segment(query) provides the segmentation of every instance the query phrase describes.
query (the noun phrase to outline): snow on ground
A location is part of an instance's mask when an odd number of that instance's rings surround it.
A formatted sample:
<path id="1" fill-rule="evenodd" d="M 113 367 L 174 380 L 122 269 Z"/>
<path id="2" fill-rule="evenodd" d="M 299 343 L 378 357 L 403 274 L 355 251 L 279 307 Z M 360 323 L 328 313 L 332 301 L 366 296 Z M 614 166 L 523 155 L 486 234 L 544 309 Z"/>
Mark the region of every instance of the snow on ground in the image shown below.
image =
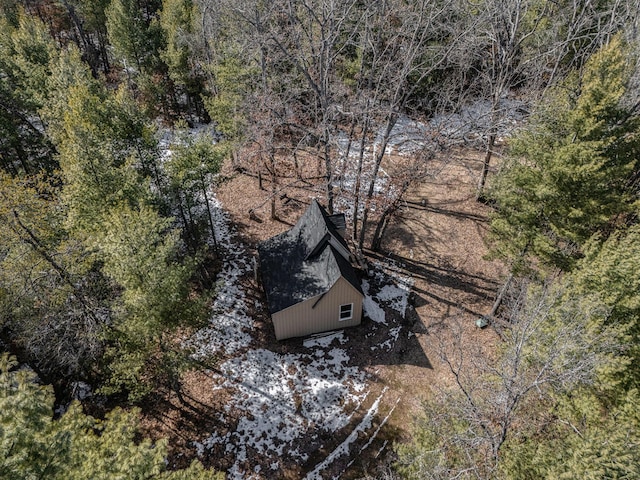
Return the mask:
<path id="1" fill-rule="evenodd" d="M 353 427 L 354 418 L 363 408 L 370 390 L 367 374 L 362 368 L 352 365 L 349 353 L 350 343 L 344 331 L 316 335 L 303 341 L 303 353 L 285 353 L 268 350 L 253 343 L 254 320 L 248 316 L 248 300 L 239 280 L 252 272 L 253 263 L 231 229 L 229 218 L 218 201 L 214 199 L 211 204 L 224 265 L 217 278 L 218 290 L 209 326 L 197 332 L 186 344 L 192 348 L 196 358 L 227 358 L 212 374 L 216 389 L 224 390 L 232 396 L 224 411 L 218 412 L 221 429 L 194 443 L 200 455 L 212 448 L 220 448 L 235 461 L 227 473 L 230 479 L 269 478 L 293 463 L 308 462 L 309 453 L 320 447 L 322 434 L 338 439 L 347 437 L 310 475 L 314 479 L 337 458 L 348 454 L 359 433 L 370 428 L 382 397 L 378 397 L 357 424 Z M 365 281 L 365 313 L 376 322 L 369 325 L 390 329 L 381 348 L 389 352 L 397 340 L 400 329 L 394 322 L 387 327 L 388 318 L 382 306 L 404 316 L 410 283 L 403 279 L 390 279 L 379 267 L 370 282 Z M 260 465 L 251 464 L 251 459 L 260 458 Z"/>
<path id="2" fill-rule="evenodd" d="M 363 280 L 361 285 L 364 293 L 363 309 L 366 316 L 375 322 L 380 324 L 387 325 L 385 312 L 376 301 L 370 292 L 370 286 L 369 281 Z"/>
<path id="3" fill-rule="evenodd" d="M 346 439 L 336 448 L 319 464 L 305 477 L 305 480 L 322 480 L 320 473 L 327 468 L 338 458 L 350 453 L 350 446 L 357 440 L 360 433 L 364 432 L 372 426 L 373 420 L 378 411 L 379 406 L 382 398 L 387 389 L 386 387 L 382 393 L 378 396 L 361 421 L 352 431 Z"/>
<path id="4" fill-rule="evenodd" d="M 385 417 L 379 424 L 373 433 L 369 435 L 369 437 L 366 443 L 359 448 L 358 454 L 363 452 L 371 445 L 378 435 L 383 427 L 385 426 L 401 399 L 398 397 L 394 405 L 390 410 Z M 344 470 L 339 475 L 332 477 L 337 480 L 347 469 L 353 465 L 357 458 L 357 455 L 349 462 Z M 375 457 L 376 459 L 382 450 L 387 446 L 388 440 L 384 440 L 382 448 L 378 452 Z"/>
<path id="5" fill-rule="evenodd" d="M 365 279 L 362 283 L 362 287 L 365 294 L 364 308 L 366 313 L 373 321 L 387 325 L 384 312 L 380 305 L 386 305 L 404 317 L 407 309 L 409 293 L 413 285 L 413 279 L 407 276 L 398 273 L 398 268 L 391 263 L 384 263 L 378 262 L 374 264 L 374 269 L 372 274 L 375 278 L 374 283 L 381 286 L 376 294 L 370 292 L 370 282 Z"/>
<path id="6" fill-rule="evenodd" d="M 231 471 L 238 472 L 230 478 L 243 478 L 242 466 L 250 448 L 277 469 L 281 456 L 306 462 L 309 454 L 299 449 L 299 440 L 311 430 L 322 432 L 336 432 L 348 425 L 352 415 L 367 396 L 366 374 L 357 367 L 348 366 L 349 358 L 344 349 L 328 345 L 318 345 L 307 354 L 281 354 L 263 349 L 250 350 L 243 355 L 229 360 L 222 365 L 223 378 L 218 387 L 234 391 L 233 408 L 242 411 L 235 430 L 223 436 L 215 433 L 201 444 L 206 448 L 211 448 L 216 444 L 223 444 L 236 461 Z"/>
<path id="7" fill-rule="evenodd" d="M 157 127 L 156 137 L 158 142 L 158 149 L 160 153 L 160 157 L 162 161 L 169 160 L 174 152 L 171 149 L 172 145 L 178 141 L 178 136 L 175 129 L 158 126 Z M 210 136 L 213 144 L 220 140 L 221 134 L 214 129 L 210 124 L 197 123 L 183 132 L 190 138 L 196 138 L 200 135 Z"/>
<path id="8" fill-rule="evenodd" d="M 254 266 L 247 256 L 245 248 L 235 240 L 228 216 L 217 199 L 213 195 L 210 204 L 217 238 L 218 248 L 223 251 L 224 265 L 217 278 L 216 282 L 217 286 L 216 297 L 208 327 L 198 331 L 185 345 L 194 349 L 194 358 L 203 358 L 207 356 L 212 356 L 219 352 L 231 354 L 249 346 L 252 340 L 251 331 L 254 326 L 254 320 L 247 315 L 248 307 L 246 295 L 239 285 L 239 279 L 250 272 Z"/>
<path id="9" fill-rule="evenodd" d="M 412 282 L 406 277 L 401 279 L 397 279 L 397 283 L 384 285 L 375 297 L 381 302 L 388 304 L 391 308 L 400 313 L 403 318 L 406 313 L 406 310 L 408 301 L 408 297 L 412 284 Z"/>
<path id="10" fill-rule="evenodd" d="M 525 117 L 526 104 L 520 100 L 505 97 L 499 101 L 495 118 L 492 114 L 492 103 L 484 100 L 465 105 L 456 111 L 438 114 L 426 122 L 420 121 L 403 114 L 399 116 L 389 136 L 385 155 L 393 154 L 407 156 L 415 154 L 427 148 L 438 149 L 441 142 L 448 142 L 469 144 L 479 148 L 484 147 L 487 140 L 487 132 L 491 131 L 493 117 L 499 134 L 497 140 L 501 141 L 512 134 Z M 371 181 L 376 156 L 382 147 L 386 124 L 376 125 L 377 132 L 373 141 L 367 143 L 364 149 L 362 171 L 358 174 L 357 167 L 360 144 L 358 137 L 350 142 L 347 134 L 341 130 L 332 141 L 339 153 L 338 158 L 348 158 L 352 160 L 337 168 L 338 172 L 334 184 L 338 191 L 335 205 L 343 209 L 350 220 L 352 214 L 353 194 L 358 179 L 365 190 Z M 375 182 L 374 191 L 377 196 L 393 198 L 396 191 L 386 172 L 381 167 Z M 359 208 L 361 216 L 365 202 L 361 198 Z M 370 207 L 375 210 L 375 203 Z"/>
<path id="11" fill-rule="evenodd" d="M 463 107 L 458 112 L 436 115 L 429 123 L 431 128 L 452 139 L 460 139 L 470 142 L 482 142 L 486 132 L 490 131 L 492 118 L 492 106 L 490 101 L 480 100 Z M 523 112 L 527 108 L 525 102 L 504 96 L 499 102 L 497 108 L 496 126 L 499 133 L 499 140 L 512 134 L 517 125 L 523 121 L 525 117 Z"/>
<path id="12" fill-rule="evenodd" d="M 400 274 L 397 265 L 390 262 L 386 263 L 377 262 L 373 265 L 372 280 L 374 284 L 379 285 L 376 293 L 371 292 L 370 281 L 364 281 L 362 285 L 365 296 L 363 307 L 366 315 L 379 325 L 384 325 L 386 339 L 370 346 L 371 351 L 381 350 L 385 352 L 391 352 L 398 340 L 403 327 L 397 320 L 405 318 L 409 295 L 413 282 L 411 278 Z M 392 315 L 389 322 L 383 306 L 387 307 L 400 315 Z M 374 334 L 373 330 L 370 335 Z"/>

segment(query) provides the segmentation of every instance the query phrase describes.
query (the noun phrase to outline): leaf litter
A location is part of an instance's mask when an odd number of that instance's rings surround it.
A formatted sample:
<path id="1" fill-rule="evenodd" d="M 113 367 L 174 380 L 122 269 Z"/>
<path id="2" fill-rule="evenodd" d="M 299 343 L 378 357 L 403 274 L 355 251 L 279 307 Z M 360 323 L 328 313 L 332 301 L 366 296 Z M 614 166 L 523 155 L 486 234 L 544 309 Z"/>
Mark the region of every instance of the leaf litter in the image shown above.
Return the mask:
<path id="1" fill-rule="evenodd" d="M 386 389 L 367 407 L 367 398 L 371 390 L 370 378 L 363 367 L 352 365 L 347 335 L 342 331 L 314 336 L 303 340 L 304 353 L 285 353 L 264 348 L 255 338 L 255 321 L 249 316 L 250 306 L 240 279 L 252 273 L 253 260 L 238 238 L 220 202 L 212 196 L 212 214 L 218 235 L 218 244 L 223 251 L 224 264 L 217 278 L 219 287 L 208 327 L 196 332 L 186 343 L 197 359 L 225 358 L 216 371 L 210 372 L 215 384 L 214 389 L 230 392 L 231 400 L 219 414 L 223 429 L 192 442 L 200 457 L 208 450 L 220 448 L 233 462 L 227 473 L 229 479 L 267 478 L 284 470 L 290 462 L 301 464 L 310 462 L 310 454 L 322 448 L 327 439 L 346 437 L 344 441 L 310 471 L 309 478 L 320 478 L 320 473 L 339 457 L 346 456 L 360 433 L 370 428 Z M 405 313 L 410 285 L 408 279 L 396 277 L 392 282 L 381 266 L 376 266 L 374 278 L 362 282 L 365 293 L 364 308 L 372 329 L 389 328 L 388 338 L 379 347 L 390 352 L 398 338 L 401 327 L 392 318 Z M 395 316 L 384 313 L 389 308 L 396 311 Z"/>

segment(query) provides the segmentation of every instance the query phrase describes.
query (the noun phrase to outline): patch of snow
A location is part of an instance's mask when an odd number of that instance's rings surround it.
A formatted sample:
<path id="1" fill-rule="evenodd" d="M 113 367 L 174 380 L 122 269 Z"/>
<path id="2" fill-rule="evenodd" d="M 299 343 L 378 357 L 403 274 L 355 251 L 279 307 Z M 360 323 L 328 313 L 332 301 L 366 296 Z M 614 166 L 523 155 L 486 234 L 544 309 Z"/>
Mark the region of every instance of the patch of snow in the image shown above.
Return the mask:
<path id="1" fill-rule="evenodd" d="M 382 428 L 388 421 L 391 415 L 397 406 L 400 401 L 399 397 L 396 402 L 389 412 L 385 417 L 380 423 L 374 432 L 370 436 L 366 444 L 363 445 L 359 450 L 358 455 L 368 448 L 373 442 L 379 433 Z M 340 473 L 344 473 L 348 468 L 352 466 L 356 459 L 355 458 L 350 461 L 345 469 Z M 375 458 L 379 458 L 378 457 L 382 450 L 379 450 L 376 454 Z M 387 440 L 384 440 L 382 448 L 384 448 L 387 444 Z M 333 478 L 338 478 L 342 475 L 339 475 Z"/>
<path id="2" fill-rule="evenodd" d="M 397 153 L 407 155 L 421 150 L 430 140 L 431 130 L 429 125 L 413 119 L 406 115 L 400 115 L 397 120 L 390 134 L 387 150 L 389 154 L 392 150 Z M 383 139 L 386 126 L 382 126 L 377 135 L 374 143 L 380 148 Z"/>
<path id="3" fill-rule="evenodd" d="M 303 462 L 308 459 L 307 454 L 300 452 L 295 444 L 311 427 L 333 433 L 343 428 L 350 422 L 353 412 L 367 396 L 365 373 L 356 367 L 348 366 L 349 357 L 343 349 L 330 346 L 335 341 L 341 344 L 344 339 L 341 331 L 320 339 L 315 339 L 314 350 L 308 354 L 280 354 L 264 349 L 249 350 L 243 355 L 230 359 L 220 366 L 222 377 L 220 386 L 233 392 L 233 406 L 239 410 L 240 416 L 234 431 L 222 436 L 215 433 L 202 443 L 209 448 L 216 444 L 224 445 L 237 461 L 229 472 L 230 478 L 246 478 L 241 466 L 249 448 L 267 458 L 276 459 L 285 455 Z"/>
<path id="4" fill-rule="evenodd" d="M 380 449 L 379 449 L 374 457 L 374 458 L 378 458 L 381 453 L 383 452 L 386 447 L 388 443 L 388 440 L 385 440 L 383 443 L 383 444 Z"/>
<path id="5" fill-rule="evenodd" d="M 383 286 L 376 296 L 379 301 L 389 303 L 391 308 L 399 312 L 404 318 L 408 302 L 409 288 L 403 282 L 395 285 L 387 285 Z"/>
<path id="6" fill-rule="evenodd" d="M 191 444 L 196 448 L 196 452 L 197 456 L 202 457 L 204 453 L 205 447 L 202 443 L 195 441 Z"/>
<path id="7" fill-rule="evenodd" d="M 209 326 L 196 332 L 194 336 L 186 342 L 185 346 L 192 348 L 194 358 L 201 359 L 221 352 L 232 354 L 250 345 L 252 339 L 251 332 L 254 327 L 254 320 L 247 315 L 248 307 L 248 301 L 245 293 L 239 285 L 240 279 L 252 271 L 252 262 L 248 259 L 245 248 L 235 240 L 235 235 L 230 225 L 230 221 L 220 202 L 212 195 L 210 201 L 210 207 L 217 237 L 218 247 L 223 253 L 224 265 L 217 277 L 217 284 L 216 297 L 212 310 Z"/>
<path id="8" fill-rule="evenodd" d="M 376 299 L 382 302 L 387 303 L 404 318 L 408 304 L 408 300 L 411 289 L 415 281 L 409 276 L 404 275 L 401 268 L 393 262 L 382 263 L 377 261 L 374 265 L 376 267 L 375 274 L 377 281 L 384 284 L 375 296 Z M 390 279 L 392 283 L 389 283 Z"/>
<path id="9" fill-rule="evenodd" d="M 306 475 L 305 479 L 310 480 L 322 480 L 322 476 L 320 473 L 331 465 L 339 457 L 349 454 L 351 445 L 356 441 L 360 433 L 365 431 L 372 426 L 373 419 L 377 413 L 381 400 L 387 390 L 386 386 L 380 395 L 374 402 L 358 425 L 353 430 L 347 438 L 337 447 L 320 463 L 310 472 Z"/>
<path id="10" fill-rule="evenodd" d="M 364 293 L 363 308 L 364 312 L 369 318 L 375 322 L 380 324 L 387 325 L 385 312 L 384 311 L 370 294 L 370 285 L 367 280 L 363 280 L 361 284 Z"/>
<path id="11" fill-rule="evenodd" d="M 92 395 L 92 389 L 90 385 L 82 381 L 76 381 L 78 382 L 73 382 L 71 386 L 72 390 L 72 398 L 80 401 L 84 400 Z"/>
<path id="12" fill-rule="evenodd" d="M 480 100 L 462 107 L 459 112 L 437 115 L 428 123 L 433 129 L 450 138 L 463 140 L 480 142 L 487 139 L 482 136 L 490 130 L 493 115 L 491 102 L 486 100 Z M 500 134 L 500 139 L 512 134 L 517 125 L 524 120 L 523 108 L 527 105 L 519 100 L 505 97 L 501 99 L 498 105 L 496 126 Z"/>
<path id="13" fill-rule="evenodd" d="M 389 329 L 389 337 L 386 341 L 382 343 L 371 347 L 371 351 L 375 351 L 379 349 L 382 349 L 388 352 L 392 350 L 399 337 L 400 331 L 402 330 L 402 326 L 399 326 Z"/>
<path id="14" fill-rule="evenodd" d="M 158 127 L 156 133 L 156 137 L 161 160 L 168 160 L 174 154 L 170 147 L 177 142 L 176 130 L 171 128 Z M 186 135 L 191 138 L 195 138 L 201 135 L 209 135 L 213 144 L 217 143 L 222 135 L 213 129 L 210 124 L 196 123 L 194 126 L 186 130 Z"/>

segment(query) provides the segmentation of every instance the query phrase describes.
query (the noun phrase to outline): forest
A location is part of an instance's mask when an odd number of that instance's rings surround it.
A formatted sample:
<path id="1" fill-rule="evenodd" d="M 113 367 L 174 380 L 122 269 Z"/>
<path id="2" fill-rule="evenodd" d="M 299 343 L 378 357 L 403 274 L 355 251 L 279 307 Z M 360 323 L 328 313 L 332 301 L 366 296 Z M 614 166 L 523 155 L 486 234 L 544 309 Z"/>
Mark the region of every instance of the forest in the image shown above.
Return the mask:
<path id="1" fill-rule="evenodd" d="M 437 479 L 640 478 L 640 164 L 640 2 L 607 0 L 0 0 L 0 479 L 116 479 L 312 478 Z M 322 349 L 337 376 L 318 366 L 319 383 L 332 381 L 332 408 L 313 413 L 299 364 L 316 369 L 309 341 L 278 344 L 268 328 L 246 326 L 266 315 L 252 263 L 243 257 L 265 235 L 291 224 L 311 197 L 348 218 L 348 241 L 362 265 L 369 265 L 363 329 L 329 338 L 320 348 L 360 342 L 370 328 L 379 344 L 357 350 L 359 364 Z M 270 411 L 262 402 L 245 419 L 225 389 L 231 381 L 250 399 L 254 372 L 232 355 L 240 348 L 259 365 L 272 361 L 295 373 L 292 417 L 283 414 L 276 443 L 268 447 L 255 438 L 235 451 L 240 433 L 218 428 L 224 415 L 236 415 L 234 428 Z M 418 220 L 434 250 L 474 248 L 460 257 L 479 266 L 464 279 L 445 276 L 454 269 L 405 240 L 410 212 L 424 212 L 431 220 L 445 214 L 426 185 L 443 195 L 461 191 L 468 212 L 454 220 L 477 222 L 479 234 L 461 239 L 443 234 L 445 226 Z M 386 302 L 391 284 L 429 268 L 425 281 L 471 293 L 471 281 L 488 285 L 472 306 L 463 296 L 447 300 L 446 313 L 434 313 L 427 304 L 439 301 L 411 278 L 401 310 Z M 410 339 L 434 372 L 421 384 L 402 363 Z M 389 340 L 389 361 L 379 373 L 370 357 Z M 214 375 L 218 383 L 199 399 L 196 393 Z M 232 301 L 231 277 L 247 290 Z M 338 463 L 342 445 L 359 447 Z M 243 323 L 232 342 L 229 320 Z M 336 448 L 332 434 L 351 428 Z M 490 325 L 482 330 L 472 325 L 479 315 Z M 309 451 L 286 446 L 307 441 Z M 263 388 L 283 404 L 279 390 Z M 389 264 L 403 275 L 387 275 Z"/>

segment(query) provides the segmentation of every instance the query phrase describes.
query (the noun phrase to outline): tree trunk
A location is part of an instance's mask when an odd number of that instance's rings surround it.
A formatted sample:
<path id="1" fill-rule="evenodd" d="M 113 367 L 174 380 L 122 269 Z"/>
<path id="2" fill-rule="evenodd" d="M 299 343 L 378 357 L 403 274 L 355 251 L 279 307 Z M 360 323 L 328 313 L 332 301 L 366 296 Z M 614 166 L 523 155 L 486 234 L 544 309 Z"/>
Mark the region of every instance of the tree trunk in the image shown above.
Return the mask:
<path id="1" fill-rule="evenodd" d="M 504 296 L 510 285 L 513 279 L 513 274 L 509 274 L 505 282 L 501 288 L 492 307 L 492 309 L 489 314 L 489 318 L 493 319 L 503 300 Z"/>
<path id="2" fill-rule="evenodd" d="M 359 203 L 361 184 L 361 179 L 366 138 L 368 134 L 369 124 L 369 118 L 367 115 L 363 130 L 360 144 L 358 162 L 355 181 L 354 192 L 353 221 L 353 240 L 356 241 L 358 237 L 358 225 Z"/>
<path id="3" fill-rule="evenodd" d="M 371 249 L 377 253 L 380 249 L 385 232 L 390 220 L 398 209 L 401 201 L 408 188 L 411 183 L 410 181 L 405 181 L 395 200 L 386 208 L 377 224 L 371 244 Z"/>
<path id="4" fill-rule="evenodd" d="M 185 215 L 184 209 L 181 196 L 179 191 L 177 191 L 175 197 L 176 202 L 178 206 L 180 217 L 183 223 L 184 227 L 184 233 L 187 241 L 187 245 L 195 252 L 196 244 L 197 243 L 192 230 L 192 225 L 190 225 Z"/>
<path id="5" fill-rule="evenodd" d="M 73 290 L 75 296 L 82 306 L 84 313 L 94 322 L 98 322 L 87 302 L 87 298 L 81 290 L 73 281 L 70 274 L 67 269 L 57 262 L 52 255 L 50 255 L 46 248 L 32 230 L 22 222 L 17 211 L 14 209 L 12 212 L 15 220 L 18 226 L 27 236 L 22 236 L 14 227 L 12 228 L 21 240 L 28 244 L 59 274 L 61 279 Z"/>
<path id="6" fill-rule="evenodd" d="M 395 208 L 387 208 L 378 222 L 372 239 L 371 245 L 371 249 L 375 252 L 379 252 L 384 234 L 388 225 L 389 220 Z"/>
<path id="7" fill-rule="evenodd" d="M 358 246 L 358 250 L 362 250 L 364 242 L 368 218 L 369 213 L 371 206 L 371 201 L 374 194 L 376 181 L 380 166 L 384 156 L 390 137 L 391 132 L 397 120 L 398 116 L 396 113 L 391 113 L 388 120 L 380 151 L 376 157 L 374 168 L 367 193 L 367 196 L 365 206 L 363 213 L 361 229 L 359 235 Z"/>
<path id="8" fill-rule="evenodd" d="M 487 149 L 482 168 L 481 175 L 479 180 L 477 193 L 475 198 L 479 201 L 483 199 L 484 195 L 484 189 L 486 181 L 490 166 L 490 160 L 491 160 L 496 139 L 496 134 L 492 133 L 489 138 Z"/>
<path id="9" fill-rule="evenodd" d="M 275 164 L 275 157 L 270 153 L 270 158 L 271 166 L 270 170 L 271 176 L 271 190 L 270 215 L 272 220 L 277 220 L 276 206 L 277 184 L 277 174 Z"/>
<path id="10" fill-rule="evenodd" d="M 191 235 L 196 245 L 198 244 L 199 231 L 195 228 L 196 225 L 193 219 L 192 210 L 192 206 L 190 200 L 190 195 L 185 194 L 186 210 L 188 220 L 191 230 L 192 234 Z"/>
<path id="11" fill-rule="evenodd" d="M 200 177 L 203 195 L 204 197 L 206 208 L 208 216 L 208 221 L 213 242 L 215 251 L 219 250 L 218 249 L 218 245 L 215 231 L 215 227 L 213 222 L 212 213 L 210 207 L 209 200 L 207 194 L 207 188 L 204 177 L 201 173 Z"/>
<path id="12" fill-rule="evenodd" d="M 333 214 L 333 204 L 334 200 L 333 187 L 333 168 L 332 161 L 330 156 L 329 133 L 328 127 L 325 126 L 325 130 L 323 135 L 324 153 L 325 166 L 326 184 L 327 205 L 327 209 L 329 214 Z"/>

